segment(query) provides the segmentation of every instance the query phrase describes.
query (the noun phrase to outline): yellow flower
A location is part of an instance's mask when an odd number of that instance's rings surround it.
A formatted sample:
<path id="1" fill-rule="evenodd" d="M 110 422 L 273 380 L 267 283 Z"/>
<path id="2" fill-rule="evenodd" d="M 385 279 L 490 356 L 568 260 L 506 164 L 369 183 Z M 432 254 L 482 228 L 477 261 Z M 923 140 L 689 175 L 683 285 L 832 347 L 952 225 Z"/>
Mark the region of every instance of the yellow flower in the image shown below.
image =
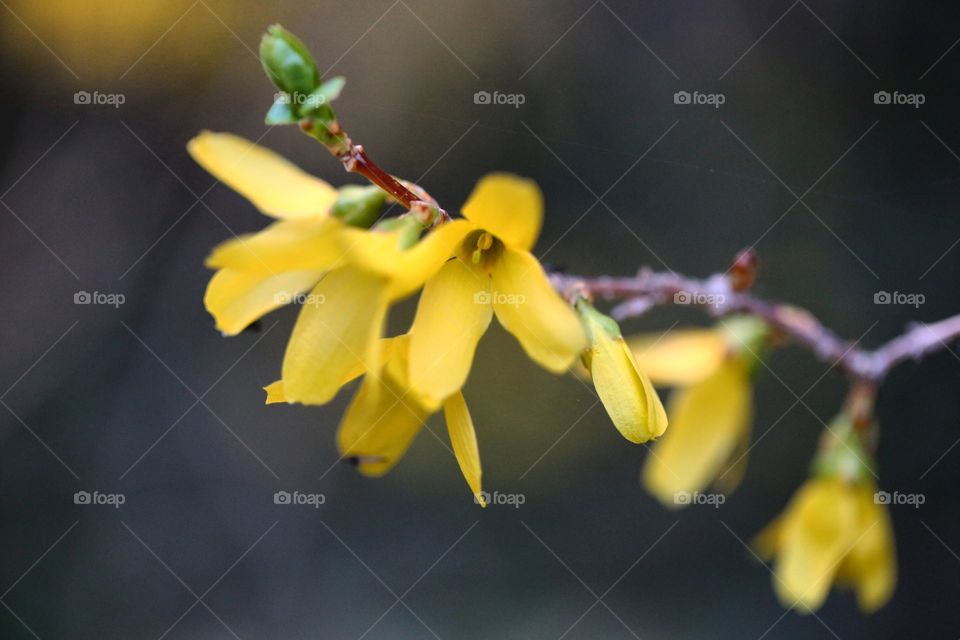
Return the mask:
<path id="1" fill-rule="evenodd" d="M 767 331 L 762 322 L 745 318 L 732 319 L 712 330 L 672 331 L 658 341 L 645 337 L 631 341 L 631 346 L 654 383 L 678 385 L 667 404 L 671 427 L 668 433 L 655 444 L 645 463 L 642 477 L 645 487 L 666 506 L 676 509 L 687 502 L 675 500 L 679 493 L 702 491 L 713 481 L 722 491 L 732 491 L 739 482 L 745 469 L 752 414 L 751 368 Z"/>
<path id="2" fill-rule="evenodd" d="M 394 466 L 403 455 L 428 418 L 442 407 L 445 417 L 452 448 L 462 473 L 478 504 L 486 506 L 482 495 L 480 458 L 474 426 L 462 393 L 456 391 L 441 402 L 428 395 L 419 393 L 409 387 L 408 364 L 410 335 L 384 339 L 381 344 L 384 361 L 380 374 L 368 373 L 347 410 L 337 431 L 337 445 L 342 457 L 356 461 L 359 472 L 369 476 L 382 476 Z"/>
<path id="3" fill-rule="evenodd" d="M 229 240 L 215 249 L 206 264 L 217 270 L 208 287 L 204 302 L 224 334 L 233 335 L 264 314 L 303 295 L 305 302 L 291 336 L 282 366 L 283 396 L 288 402 L 323 404 L 335 396 L 348 372 L 361 368 L 376 369 L 378 342 L 389 304 L 417 290 L 443 263 L 470 228 L 466 220 L 445 224 L 417 243 L 421 226 L 410 217 L 388 227 L 371 231 L 350 226 L 328 212 L 337 202 L 338 192 L 326 183 L 307 174 L 274 153 L 233 135 L 204 132 L 187 145 L 192 156 L 213 175 L 245 196 L 265 214 L 280 219 L 258 233 Z"/>
<path id="4" fill-rule="evenodd" d="M 651 382 L 623 338 L 617 325 L 612 319 L 598 312 L 585 300 L 581 299 L 576 304 L 586 326 L 591 346 L 583 355 L 583 363 L 590 373 L 597 393 L 618 431 L 628 440 L 635 443 L 642 443 L 662 435 L 667 427 L 667 416 L 662 404 Z"/>
<path id="5" fill-rule="evenodd" d="M 859 606 L 865 612 L 873 612 L 885 604 L 893 594 L 896 578 L 896 564 L 891 521 L 885 505 L 877 503 L 875 484 L 869 479 L 852 480 L 836 474 L 812 478 L 798 490 L 785 511 L 758 536 L 753 545 L 764 560 L 774 560 L 774 588 L 783 605 L 804 612 L 814 611 L 822 605 L 832 584 L 851 587 L 855 590 Z"/>
<path id="6" fill-rule="evenodd" d="M 515 336 L 529 357 L 549 371 L 565 371 L 586 346 L 583 327 L 572 308 L 554 291 L 537 259 L 529 252 L 539 233 L 542 217 L 542 197 L 534 182 L 506 174 L 491 174 L 480 180 L 462 210 L 468 222 L 468 231 L 452 253 L 453 257 L 424 286 L 410 333 L 410 374 L 412 387 L 422 393 L 444 398 L 461 389 L 468 376 L 477 344 L 495 314 L 506 330 Z"/>

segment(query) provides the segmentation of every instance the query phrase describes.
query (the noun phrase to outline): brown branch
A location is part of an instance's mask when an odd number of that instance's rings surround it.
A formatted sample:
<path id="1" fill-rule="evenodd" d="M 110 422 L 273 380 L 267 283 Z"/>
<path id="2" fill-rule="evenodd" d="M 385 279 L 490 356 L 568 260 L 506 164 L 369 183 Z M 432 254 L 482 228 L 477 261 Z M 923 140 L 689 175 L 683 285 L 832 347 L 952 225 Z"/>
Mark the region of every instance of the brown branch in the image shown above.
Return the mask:
<path id="1" fill-rule="evenodd" d="M 341 161 L 346 171 L 359 174 L 381 189 L 405 208 L 422 220 L 426 227 L 449 220 L 448 214 L 424 191 L 415 185 L 408 186 L 384 170 L 369 157 L 362 145 L 355 144 L 336 119 L 329 124 L 322 123 L 329 135 L 324 136 L 328 141 L 324 143 L 329 152 Z M 309 119 L 305 119 L 300 122 L 300 129 L 309 135 L 314 132 L 315 122 Z"/>
<path id="2" fill-rule="evenodd" d="M 755 259 L 744 267 L 744 255 L 752 256 L 752 252 L 742 252 L 728 272 L 715 274 L 705 279 L 690 278 L 673 272 L 656 272 L 645 268 L 633 277 L 590 277 L 552 273 L 551 280 L 555 288 L 568 299 L 581 295 L 609 300 L 622 300 L 610 313 L 618 320 L 642 316 L 656 306 L 672 304 L 700 307 L 713 317 L 721 317 L 733 314 L 746 314 L 762 318 L 779 334 L 808 349 L 820 360 L 836 368 L 857 381 L 879 383 L 893 367 L 907 360 L 918 360 L 932 352 L 948 348 L 949 343 L 960 339 L 960 314 L 932 324 L 917 324 L 898 337 L 874 350 L 863 349 L 856 343 L 841 338 L 823 324 L 809 311 L 789 304 L 764 300 L 748 292 L 756 271 Z"/>

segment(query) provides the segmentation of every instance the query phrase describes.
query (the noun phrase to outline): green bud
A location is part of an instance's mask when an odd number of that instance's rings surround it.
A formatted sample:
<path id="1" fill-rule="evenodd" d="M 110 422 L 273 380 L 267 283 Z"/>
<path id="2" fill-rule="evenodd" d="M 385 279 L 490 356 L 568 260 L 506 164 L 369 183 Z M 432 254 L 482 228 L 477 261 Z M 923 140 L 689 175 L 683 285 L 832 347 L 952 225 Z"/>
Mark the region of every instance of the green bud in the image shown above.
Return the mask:
<path id="1" fill-rule="evenodd" d="M 381 210 L 386 200 L 386 193 L 377 186 L 364 186 L 351 185 L 340 188 L 338 197 L 331 209 L 331 215 L 340 218 L 349 225 L 368 229 L 378 218 Z"/>
<path id="2" fill-rule="evenodd" d="M 277 88 L 289 94 L 307 96 L 317 89 L 320 82 L 320 74 L 313 58 L 302 42 L 294 35 L 279 25 L 271 25 L 262 39 L 260 49 L 260 57 L 264 69 Z"/>

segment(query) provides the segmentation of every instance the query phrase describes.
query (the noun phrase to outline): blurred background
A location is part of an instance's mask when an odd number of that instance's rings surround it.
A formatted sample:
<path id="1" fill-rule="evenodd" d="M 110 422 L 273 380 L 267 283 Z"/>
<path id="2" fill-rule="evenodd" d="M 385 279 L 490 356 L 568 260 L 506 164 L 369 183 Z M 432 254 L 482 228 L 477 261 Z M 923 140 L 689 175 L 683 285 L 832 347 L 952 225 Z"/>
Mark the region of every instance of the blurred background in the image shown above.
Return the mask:
<path id="1" fill-rule="evenodd" d="M 960 635 L 960 509 L 960 393 L 960 361 L 954 349 L 894 371 L 879 398 L 881 488 L 926 495 L 925 505 L 891 507 L 901 573 L 891 604 L 869 618 L 861 615 L 850 592 L 834 592 L 816 618 L 784 612 L 771 589 L 771 575 L 743 545 L 782 508 L 805 476 L 820 430 L 838 409 L 846 384 L 805 352 L 787 347 L 770 355 L 757 385 L 753 451 L 744 483 L 723 505 L 667 511 L 641 489 L 637 476 L 646 451 L 623 440 L 580 380 L 541 372 L 500 327 L 487 334 L 465 392 L 478 430 L 487 491 L 523 495 L 523 505 L 474 506 L 445 441 L 443 422 L 435 417 L 394 471 L 378 481 L 337 462 L 333 433 L 351 393 L 324 407 L 264 406 L 262 386 L 276 379 L 296 308 L 268 315 L 259 331 L 224 340 L 203 308 L 204 256 L 216 243 L 269 222 L 249 204 L 191 162 L 184 144 L 201 129 L 234 132 L 273 148 L 334 185 L 355 181 L 323 149 L 291 128 L 268 129 L 262 121 L 273 94 L 255 55 L 264 27 L 278 21 L 302 36 L 323 69 L 349 79 L 336 110 L 347 130 L 389 171 L 420 182 L 451 211 L 461 204 L 479 175 L 500 169 L 534 177 L 545 192 L 549 212 L 535 253 L 545 261 L 585 274 L 628 274 L 643 265 L 701 276 L 725 268 L 736 251 L 753 243 L 762 258 L 759 293 L 807 307 L 840 334 L 873 347 L 915 321 L 932 321 L 958 312 L 960 130 L 957 123 L 960 17 L 954 2 L 716 2 L 373 0 L 368 1 L 84 0 L 3 0 L 0 10 L 3 97 L 0 133 L 0 289 L 3 298 L 0 457 L 2 551 L 0 633 L 3 638 L 954 638 Z M 672 308 L 624 325 L 628 333 L 707 323 L 700 311 Z M 326 497 L 321 508 L 274 504 L 273 493 L 294 490 Z M 922 306 L 873 304 L 879 291 L 923 294 Z M 123 495 L 122 506 L 74 504 L 77 491 Z M 923 105 L 874 104 L 878 91 L 923 96 Z M 73 303 L 83 291 L 123 295 L 123 305 Z M 476 104 L 475 93 L 522 94 L 524 104 Z M 683 104 L 682 92 L 723 95 L 723 105 Z M 390 317 L 398 332 L 413 315 L 409 301 Z"/>

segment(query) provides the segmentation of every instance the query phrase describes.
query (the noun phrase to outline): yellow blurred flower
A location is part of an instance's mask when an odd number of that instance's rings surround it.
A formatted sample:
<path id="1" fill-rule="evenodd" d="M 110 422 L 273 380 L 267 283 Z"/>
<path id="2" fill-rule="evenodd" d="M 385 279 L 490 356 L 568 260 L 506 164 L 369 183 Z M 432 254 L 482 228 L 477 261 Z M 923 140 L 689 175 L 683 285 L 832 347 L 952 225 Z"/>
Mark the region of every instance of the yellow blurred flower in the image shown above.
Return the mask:
<path id="1" fill-rule="evenodd" d="M 876 485 L 869 479 L 852 480 L 836 474 L 812 478 L 798 490 L 785 511 L 758 536 L 754 544 L 761 559 L 774 561 L 774 585 L 777 595 L 784 606 L 806 612 L 815 610 L 822 605 L 832 584 L 851 587 L 855 590 L 859 606 L 865 612 L 873 612 L 885 604 L 893 594 L 896 578 L 896 563 L 891 522 L 886 506 L 876 500 Z"/>
<path id="2" fill-rule="evenodd" d="M 540 191 L 532 181 L 506 174 L 491 174 L 480 180 L 462 209 L 469 229 L 453 252 L 453 256 L 424 286 L 410 333 L 410 374 L 412 387 L 421 392 L 444 398 L 460 389 L 468 377 L 477 344 L 495 314 L 504 328 L 516 337 L 529 357 L 551 372 L 561 372 L 567 369 L 585 347 L 584 330 L 573 309 L 554 291 L 537 259 L 529 252 L 539 235 L 543 206 Z"/>
<path id="3" fill-rule="evenodd" d="M 671 428 L 653 447 L 645 462 L 642 477 L 645 487 L 666 506 L 674 509 L 688 503 L 677 499 L 678 494 L 702 491 L 713 481 L 724 492 L 735 489 L 745 469 L 752 414 L 752 370 L 757 351 L 761 350 L 767 331 L 765 323 L 752 318 L 732 318 L 710 330 L 672 331 L 661 338 L 643 336 L 630 340 L 631 347 L 654 384 L 677 385 L 667 405 Z"/>
<path id="4" fill-rule="evenodd" d="M 872 457 L 867 449 L 875 429 L 870 423 L 873 399 L 872 392 L 854 388 L 845 408 L 824 432 L 811 472 L 812 476 L 794 495 L 784 512 L 763 530 L 753 542 L 761 559 L 773 561 L 775 591 L 784 606 L 807 612 L 813 611 L 822 605 L 832 585 L 851 587 L 855 590 L 860 608 L 869 613 L 883 606 L 891 597 L 896 581 L 896 563 L 892 526 L 883 495 L 877 492 Z"/>
<path id="5" fill-rule="evenodd" d="M 617 325 L 612 319 L 598 312 L 586 300 L 580 299 L 576 305 L 586 327 L 590 345 L 582 356 L 583 364 L 589 372 L 598 395 L 618 431 L 628 440 L 635 443 L 642 443 L 662 435 L 667 427 L 667 415 L 653 385 L 624 340 Z"/>

